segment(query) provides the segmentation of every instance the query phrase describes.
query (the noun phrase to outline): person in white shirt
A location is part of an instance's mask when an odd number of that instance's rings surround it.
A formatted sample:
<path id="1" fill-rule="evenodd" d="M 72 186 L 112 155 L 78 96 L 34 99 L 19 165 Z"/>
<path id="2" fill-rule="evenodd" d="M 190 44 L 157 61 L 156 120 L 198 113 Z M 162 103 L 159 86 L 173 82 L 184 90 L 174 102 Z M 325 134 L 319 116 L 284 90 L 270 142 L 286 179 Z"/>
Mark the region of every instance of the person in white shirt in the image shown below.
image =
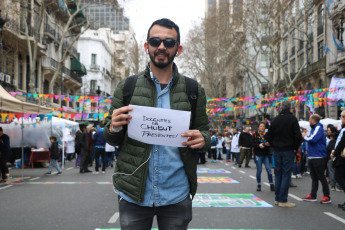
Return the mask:
<path id="1" fill-rule="evenodd" d="M 223 154 L 223 144 L 224 140 L 223 135 L 224 134 L 218 133 L 218 142 L 216 146 L 217 150 L 217 159 L 219 160 L 223 160 L 222 156 Z"/>
<path id="2" fill-rule="evenodd" d="M 226 151 L 226 160 L 227 162 L 231 162 L 231 155 L 233 154 L 230 154 L 231 141 L 232 141 L 231 133 L 229 132 L 228 131 L 225 135 L 224 139 Z M 232 160 L 234 160 L 234 156 L 232 156 Z"/>
<path id="3" fill-rule="evenodd" d="M 235 164 L 233 165 L 238 165 L 239 161 L 240 153 L 240 148 L 238 143 L 239 141 L 240 132 L 238 132 L 237 128 L 233 128 L 233 134 L 231 144 L 231 155 L 232 153 L 235 157 Z"/>

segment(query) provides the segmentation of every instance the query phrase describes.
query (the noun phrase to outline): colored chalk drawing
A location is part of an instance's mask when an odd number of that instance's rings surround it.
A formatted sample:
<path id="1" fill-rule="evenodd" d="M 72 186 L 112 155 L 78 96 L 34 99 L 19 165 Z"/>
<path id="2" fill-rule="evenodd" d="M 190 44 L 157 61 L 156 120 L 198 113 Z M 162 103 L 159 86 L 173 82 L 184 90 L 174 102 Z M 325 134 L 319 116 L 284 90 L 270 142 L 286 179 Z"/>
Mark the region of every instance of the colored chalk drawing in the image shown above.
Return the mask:
<path id="1" fill-rule="evenodd" d="M 23 180 L 24 180 L 31 178 L 29 177 L 23 177 L 23 178 L 22 180 L 22 177 L 14 177 L 16 178 L 11 178 L 7 179 L 5 183 L 1 183 L 0 186 L 0 187 L 10 185 L 8 184 L 12 184 L 14 185 L 19 183 Z"/>
<path id="2" fill-rule="evenodd" d="M 204 193 L 206 194 L 198 193 L 200 194 L 196 194 L 193 200 L 193 207 L 271 207 L 273 206 L 269 204 L 261 199 L 257 197 L 253 194 L 212 194 Z"/>
<path id="3" fill-rule="evenodd" d="M 204 168 L 198 168 L 197 171 L 197 173 L 232 173 L 229 171 L 224 169 L 220 169 Z"/>
<path id="4" fill-rule="evenodd" d="M 187 229 L 190 230 L 266 230 L 264 229 Z M 110 228 L 104 229 L 98 228 L 94 230 L 122 230 L 119 228 Z M 155 228 L 153 229 L 150 230 L 159 230 Z M 272 230 L 280 230 L 278 229 L 269 229 Z M 286 230 L 290 230 L 288 229 L 283 229 Z"/>
<path id="5" fill-rule="evenodd" d="M 198 183 L 239 183 L 239 182 L 231 178 L 227 177 L 198 177 L 197 179 Z"/>

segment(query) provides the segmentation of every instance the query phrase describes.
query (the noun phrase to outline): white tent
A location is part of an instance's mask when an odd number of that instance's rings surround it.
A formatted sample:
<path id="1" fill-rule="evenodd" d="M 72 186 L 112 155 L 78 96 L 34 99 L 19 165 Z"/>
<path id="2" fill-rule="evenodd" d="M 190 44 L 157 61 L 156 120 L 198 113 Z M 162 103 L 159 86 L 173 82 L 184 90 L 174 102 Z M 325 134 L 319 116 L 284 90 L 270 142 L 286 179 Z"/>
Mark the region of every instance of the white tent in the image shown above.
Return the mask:
<path id="1" fill-rule="evenodd" d="M 341 122 L 342 124 L 341 120 L 337 120 L 329 118 L 326 118 L 319 121 L 323 124 L 324 131 L 325 130 L 327 129 L 327 125 L 331 124 L 335 126 L 338 130 L 341 130 Z"/>

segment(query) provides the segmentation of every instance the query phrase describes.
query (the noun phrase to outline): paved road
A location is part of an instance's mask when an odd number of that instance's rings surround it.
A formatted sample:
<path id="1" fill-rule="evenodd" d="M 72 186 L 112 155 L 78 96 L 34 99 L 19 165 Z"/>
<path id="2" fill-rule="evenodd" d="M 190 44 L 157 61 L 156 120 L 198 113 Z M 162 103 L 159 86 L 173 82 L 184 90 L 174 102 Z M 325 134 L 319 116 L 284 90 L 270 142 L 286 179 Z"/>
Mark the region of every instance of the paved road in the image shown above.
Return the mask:
<path id="1" fill-rule="evenodd" d="M 224 207 L 193 207 L 193 220 L 190 225 L 190 229 L 313 229 L 345 229 L 345 212 L 337 208 L 337 204 L 345 201 L 345 193 L 331 191 L 333 204 L 324 204 L 303 202 L 300 198 L 308 194 L 310 190 L 311 181 L 308 175 L 300 179 L 292 179 L 298 187 L 290 189 L 289 201 L 297 203 L 297 207 L 289 209 L 274 206 L 274 193 L 270 191 L 267 182 L 266 172 L 262 172 L 262 179 L 264 183 L 262 192 L 257 192 L 255 176 L 256 172 L 254 162 L 251 163 L 252 168 L 237 168 L 230 163 L 222 162 L 212 163 L 208 162 L 204 165 L 198 165 L 199 169 L 208 168 L 207 173 L 198 173 L 199 181 L 198 194 L 194 200 L 194 204 L 199 206 L 212 205 L 219 205 Z M 111 179 L 112 169 L 108 169 L 105 174 L 94 175 L 90 174 L 79 174 L 79 169 L 73 167 L 73 162 L 68 162 L 61 176 L 54 175 L 50 176 L 43 176 L 47 169 L 41 168 L 19 170 L 11 168 L 10 172 L 15 181 L 7 185 L 0 185 L 0 229 L 12 230 L 41 230 L 63 229 L 74 230 L 119 229 L 117 197 L 112 188 Z M 225 170 L 212 173 L 211 169 L 221 169 Z M 323 196 L 319 190 L 318 197 Z M 152 227 L 157 228 L 156 222 Z"/>

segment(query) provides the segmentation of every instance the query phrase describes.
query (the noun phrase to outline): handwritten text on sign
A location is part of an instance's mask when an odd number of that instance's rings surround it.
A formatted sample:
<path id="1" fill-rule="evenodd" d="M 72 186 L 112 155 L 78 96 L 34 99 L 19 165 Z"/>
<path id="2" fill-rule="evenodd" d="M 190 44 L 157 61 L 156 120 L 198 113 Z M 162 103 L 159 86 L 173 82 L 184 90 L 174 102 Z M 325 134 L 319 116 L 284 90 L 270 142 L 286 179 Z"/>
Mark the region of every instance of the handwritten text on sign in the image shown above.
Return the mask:
<path id="1" fill-rule="evenodd" d="M 182 142 L 187 141 L 187 137 L 182 137 L 181 133 L 189 131 L 190 112 L 150 107 L 131 105 L 128 106 L 133 107 L 133 111 L 128 112 L 132 117 L 132 118 L 128 126 L 128 136 L 133 139 L 146 143 L 150 144 L 171 146 L 178 147 L 183 147 Z"/>

